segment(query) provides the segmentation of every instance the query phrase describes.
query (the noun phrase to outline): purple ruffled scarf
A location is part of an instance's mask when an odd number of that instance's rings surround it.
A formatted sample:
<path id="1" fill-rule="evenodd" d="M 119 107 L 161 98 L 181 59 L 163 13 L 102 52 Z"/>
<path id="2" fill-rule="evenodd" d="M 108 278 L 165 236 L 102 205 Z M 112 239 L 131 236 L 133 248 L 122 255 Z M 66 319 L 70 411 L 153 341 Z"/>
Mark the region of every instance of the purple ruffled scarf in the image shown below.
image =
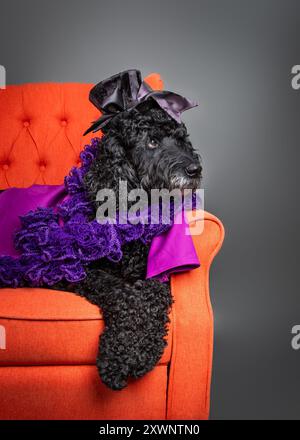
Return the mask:
<path id="1" fill-rule="evenodd" d="M 20 257 L 0 256 L 0 287 L 22 287 L 25 283 L 33 286 L 52 285 L 62 280 L 77 283 L 86 277 L 85 266 L 90 262 L 105 257 L 114 262 L 120 261 L 122 257 L 122 246 L 133 240 L 140 240 L 144 243 L 150 243 L 152 239 L 170 228 L 171 224 L 154 224 L 148 223 L 128 224 L 99 224 L 96 219 L 90 220 L 94 210 L 84 191 L 83 178 L 97 154 L 97 150 L 101 144 L 101 138 L 93 138 L 90 145 L 86 145 L 80 155 L 81 161 L 81 168 L 73 167 L 64 182 L 68 196 L 58 205 L 56 211 L 52 208 L 39 208 L 21 217 L 21 229 L 15 234 L 14 243 Z"/>

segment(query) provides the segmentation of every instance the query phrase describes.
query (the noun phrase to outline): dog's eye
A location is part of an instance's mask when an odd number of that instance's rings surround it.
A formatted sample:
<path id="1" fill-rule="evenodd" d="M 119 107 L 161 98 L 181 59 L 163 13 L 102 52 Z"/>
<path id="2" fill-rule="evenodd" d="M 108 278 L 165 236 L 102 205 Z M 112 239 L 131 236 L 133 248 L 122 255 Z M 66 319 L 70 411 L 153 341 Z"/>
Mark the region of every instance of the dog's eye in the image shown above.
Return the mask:
<path id="1" fill-rule="evenodd" d="M 150 149 L 154 149 L 158 147 L 159 147 L 159 143 L 154 139 L 151 139 L 148 144 L 148 146 Z"/>

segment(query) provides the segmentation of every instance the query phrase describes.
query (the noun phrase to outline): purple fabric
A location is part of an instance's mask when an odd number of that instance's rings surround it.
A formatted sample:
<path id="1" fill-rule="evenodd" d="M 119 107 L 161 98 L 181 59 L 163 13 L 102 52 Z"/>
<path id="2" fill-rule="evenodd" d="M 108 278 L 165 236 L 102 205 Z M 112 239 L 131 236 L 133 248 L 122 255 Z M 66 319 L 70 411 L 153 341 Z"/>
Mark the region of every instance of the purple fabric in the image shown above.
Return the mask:
<path id="1" fill-rule="evenodd" d="M 146 278 L 156 277 L 163 281 L 168 279 L 169 274 L 182 271 L 191 270 L 200 266 L 200 263 L 194 247 L 191 235 L 187 235 L 188 224 L 184 215 L 183 216 L 183 221 L 177 225 L 176 219 L 183 214 L 180 212 L 175 218 L 174 224 L 172 226 L 169 230 L 153 238 L 148 255 L 147 274 Z"/>
<path id="2" fill-rule="evenodd" d="M 65 178 L 64 186 L 42 186 L 38 185 L 25 189 L 19 189 L 13 188 L 4 192 L 0 196 L 0 287 L 10 286 L 15 287 L 22 286 L 25 282 L 31 286 L 52 285 L 64 279 L 70 282 L 78 282 L 86 277 L 85 267 L 89 262 L 105 257 L 112 261 L 120 261 L 122 257 L 122 246 L 133 240 L 140 240 L 144 243 L 151 243 L 153 238 L 166 232 L 172 226 L 161 224 L 156 225 L 146 224 L 100 224 L 95 220 L 90 220 L 93 209 L 84 192 L 83 178 L 95 156 L 101 142 L 99 138 L 94 138 L 80 155 L 82 163 L 80 168 L 72 168 L 70 175 Z M 183 260 L 181 265 L 176 261 L 175 268 L 183 267 L 190 262 Z M 186 249 L 190 249 L 191 243 L 186 235 Z M 185 251 L 185 257 L 190 253 Z"/>
<path id="3" fill-rule="evenodd" d="M 15 249 L 14 242 L 14 235 L 21 227 L 21 222 L 19 216 L 23 216 L 29 212 L 39 207 L 56 208 L 59 203 L 61 203 L 67 194 L 64 185 L 34 185 L 28 188 L 12 188 L 7 190 L 0 194 L 0 255 L 6 255 L 16 257 L 20 255 L 20 252 Z"/>
<path id="4" fill-rule="evenodd" d="M 0 194 L 0 255 L 5 255 L 15 257 L 21 256 L 14 246 L 14 235 L 21 227 L 21 222 L 19 216 L 24 216 L 25 214 L 38 208 L 52 208 L 56 211 L 58 205 L 66 199 L 67 193 L 64 185 L 34 185 L 28 188 L 12 188 Z M 167 231 L 153 238 L 151 243 L 148 257 L 147 272 L 147 278 L 157 277 L 162 280 L 166 280 L 169 274 L 180 271 L 192 269 L 199 266 L 199 261 L 193 243 L 191 236 L 185 234 L 188 227 L 186 220 L 180 224 L 176 224 L 176 219 L 173 226 Z"/>

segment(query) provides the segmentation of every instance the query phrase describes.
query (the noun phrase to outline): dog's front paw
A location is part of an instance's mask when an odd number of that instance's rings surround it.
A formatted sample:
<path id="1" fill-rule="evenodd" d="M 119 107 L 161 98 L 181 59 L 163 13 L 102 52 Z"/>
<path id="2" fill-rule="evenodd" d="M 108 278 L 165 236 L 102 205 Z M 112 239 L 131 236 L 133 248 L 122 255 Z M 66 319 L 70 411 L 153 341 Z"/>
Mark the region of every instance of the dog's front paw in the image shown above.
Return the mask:
<path id="1" fill-rule="evenodd" d="M 127 386 L 128 377 L 130 373 L 130 357 L 128 354 L 126 347 L 126 341 L 132 340 L 132 335 L 125 332 L 117 332 L 113 324 L 111 327 L 107 327 L 100 337 L 99 354 L 97 358 L 97 366 L 100 377 L 104 384 L 113 390 L 121 390 Z"/>
<path id="2" fill-rule="evenodd" d="M 139 346 L 137 347 L 135 361 L 130 370 L 130 374 L 134 379 L 139 378 L 143 376 L 154 368 L 159 362 L 163 354 L 166 343 L 163 337 L 163 334 L 152 336 L 150 332 L 150 336 L 145 333 L 141 338 Z"/>
<path id="3" fill-rule="evenodd" d="M 121 365 L 117 362 L 113 362 L 100 356 L 97 360 L 97 365 L 100 377 L 103 383 L 111 389 L 116 391 L 121 390 L 127 386 L 128 376 L 126 369 Z"/>

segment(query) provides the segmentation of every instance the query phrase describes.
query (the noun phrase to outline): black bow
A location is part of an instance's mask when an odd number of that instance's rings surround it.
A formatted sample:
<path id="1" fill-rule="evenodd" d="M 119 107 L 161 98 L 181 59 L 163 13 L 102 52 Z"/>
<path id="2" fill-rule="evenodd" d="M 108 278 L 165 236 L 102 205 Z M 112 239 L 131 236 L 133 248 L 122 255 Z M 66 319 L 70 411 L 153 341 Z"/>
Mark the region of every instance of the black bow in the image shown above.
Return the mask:
<path id="1" fill-rule="evenodd" d="M 144 103 L 150 98 L 155 100 L 160 107 L 164 110 L 174 119 L 179 123 L 181 122 L 180 116 L 182 112 L 198 105 L 198 103 L 173 92 L 167 91 L 158 91 L 152 90 L 146 82 L 141 80 L 141 73 L 137 70 L 127 70 L 111 77 L 95 85 L 90 92 L 89 97 L 90 101 L 100 110 L 102 114 L 98 120 L 94 121 L 90 127 L 85 131 L 84 136 L 92 131 L 96 132 L 106 125 L 112 118 L 122 112 L 131 110 Z"/>

